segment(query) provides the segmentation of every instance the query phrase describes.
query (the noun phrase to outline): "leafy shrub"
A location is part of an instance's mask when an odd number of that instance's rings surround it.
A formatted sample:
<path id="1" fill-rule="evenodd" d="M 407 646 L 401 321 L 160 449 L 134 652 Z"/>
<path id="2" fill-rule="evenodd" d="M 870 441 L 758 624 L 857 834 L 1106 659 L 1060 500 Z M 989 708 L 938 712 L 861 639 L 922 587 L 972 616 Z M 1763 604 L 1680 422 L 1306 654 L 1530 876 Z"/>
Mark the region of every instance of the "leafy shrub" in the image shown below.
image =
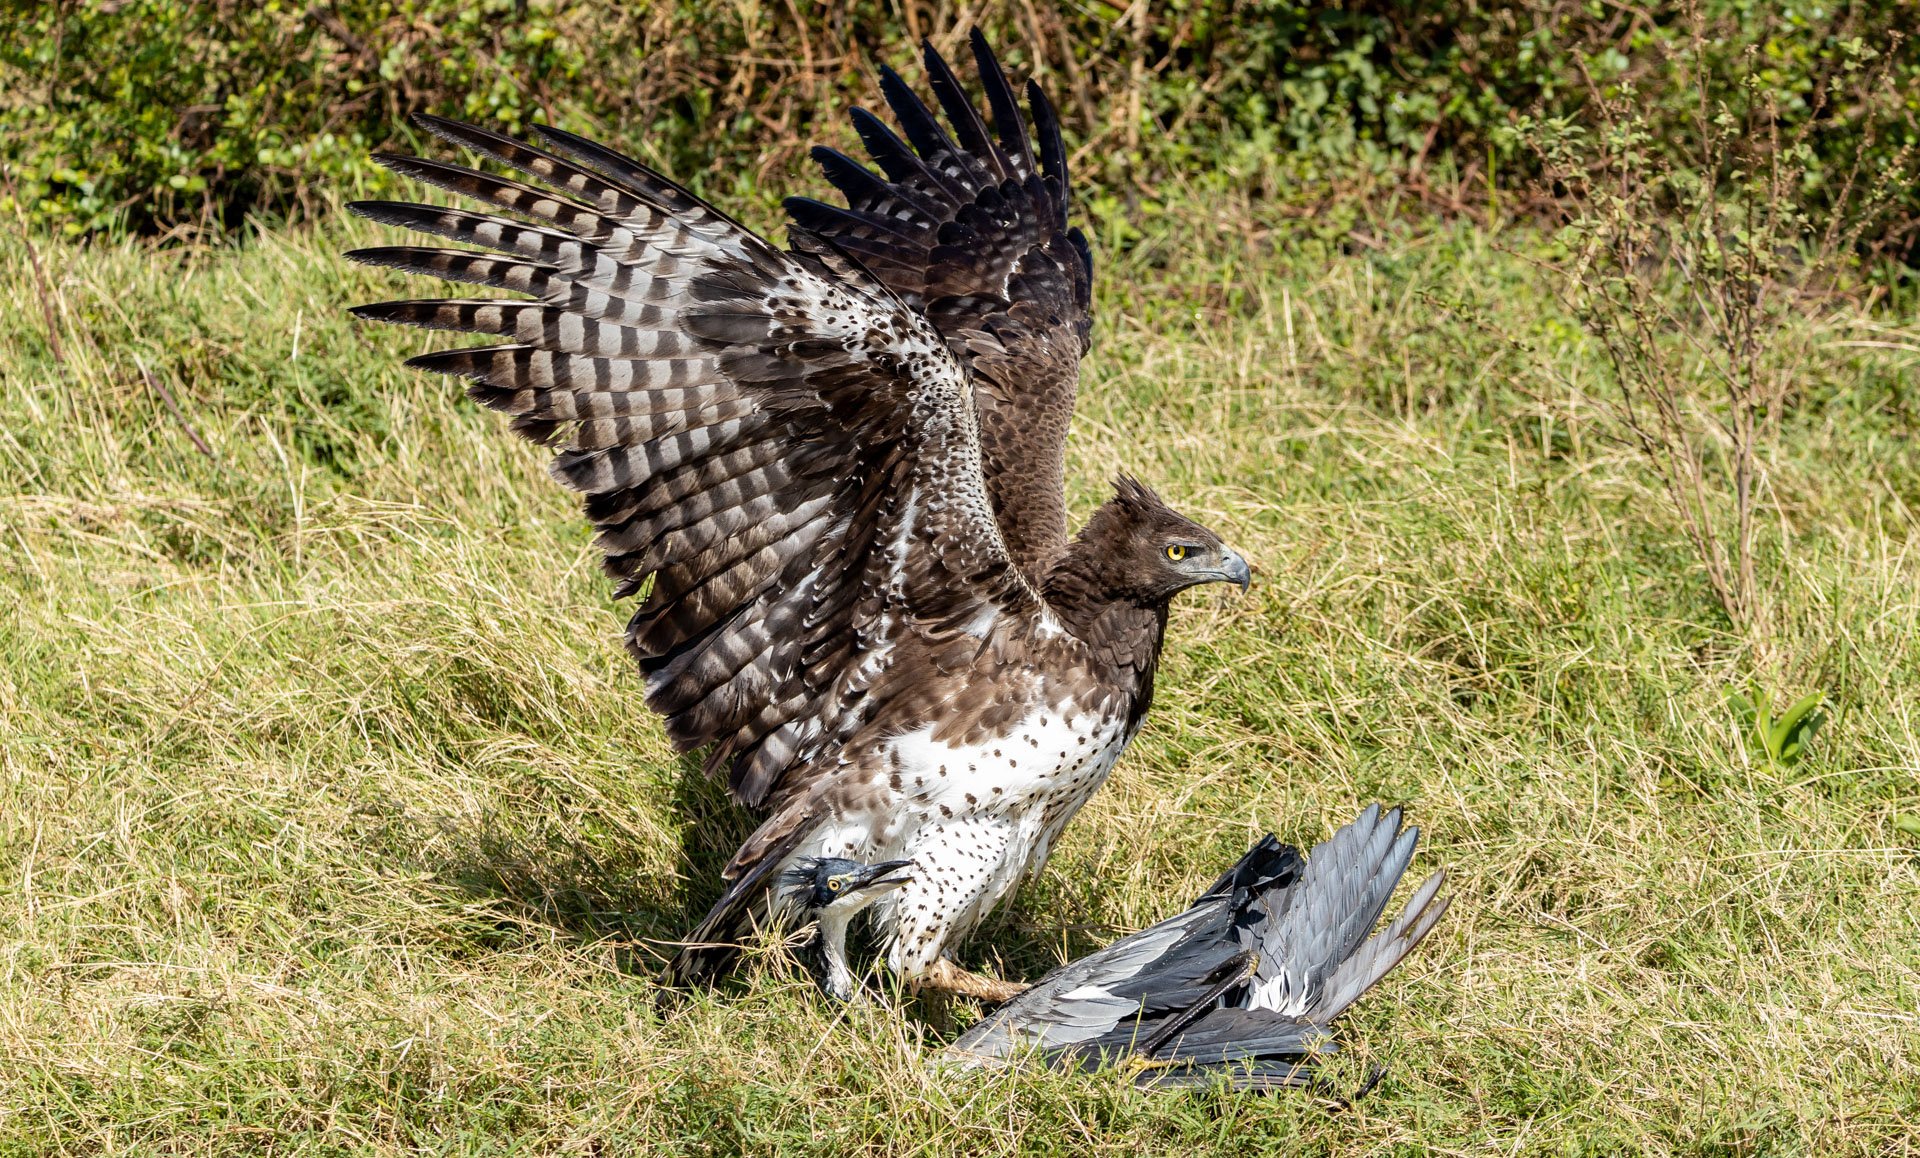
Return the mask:
<path id="1" fill-rule="evenodd" d="M 1532 150 L 1543 178 L 1539 198 L 1557 208 L 1561 256 L 1547 266 L 1568 310 L 1607 356 L 1600 403 L 1662 484 L 1720 606 L 1765 669 L 1780 601 L 1775 568 L 1763 566 L 1760 538 L 1773 504 L 1772 470 L 1784 420 L 1803 400 L 1808 368 L 1818 360 L 1792 322 L 1830 297 L 1860 288 L 1859 240 L 1876 232 L 1920 181 L 1920 156 L 1910 144 L 1882 150 L 1872 116 L 1852 158 L 1822 158 L 1814 143 L 1818 121 L 1803 118 L 1790 128 L 1792 104 L 1814 114 L 1844 100 L 1870 109 L 1899 110 L 1907 99 L 1894 79 L 1895 60 L 1861 43 L 1843 45 L 1844 65 L 1807 93 L 1782 92 L 1765 48 L 1750 45 L 1743 54 L 1745 74 L 1724 82 L 1723 48 L 1696 12 L 1686 37 L 1662 49 L 1671 67 L 1698 95 L 1686 133 L 1664 138 L 1631 81 L 1598 96 L 1581 125 L 1568 118 L 1521 118 L 1507 137 Z M 1785 740 L 1768 732 L 1766 700 L 1756 697 L 1760 736 L 1778 761 Z M 1817 698 L 1795 705 L 1788 719 L 1810 710 Z"/>
<path id="2" fill-rule="evenodd" d="M 373 175 L 364 154 L 405 136 L 404 114 L 423 110 L 517 127 L 536 117 L 615 138 L 698 185 L 749 195 L 798 162 L 813 139 L 852 143 L 839 113 L 852 101 L 872 102 L 871 62 L 908 66 L 920 35 L 955 53 L 964 29 L 938 26 L 926 0 L 859 0 L 831 5 L 567 0 L 57 0 L 4 0 L 8 34 L 0 39 L 0 156 L 17 200 L 32 219 L 76 233 L 124 222 L 143 231 L 231 226 L 248 212 L 299 213 L 318 183 L 357 184 Z M 1285 198 L 1301 183 L 1388 173 L 1445 208 L 1482 205 L 1494 174 L 1526 177 L 1525 158 L 1493 132 L 1523 114 L 1570 115 L 1598 94 L 1631 84 L 1657 136 L 1689 134 L 1699 93 L 1666 63 L 1662 49 L 1684 33 L 1679 6 L 1489 0 L 1463 5 L 1432 0 L 1182 0 L 1136 5 L 1001 0 L 980 6 L 979 20 L 1017 71 L 1036 73 L 1061 105 L 1085 176 L 1110 199 L 1151 196 L 1173 176 Z M 1743 71 L 1746 48 L 1758 47 L 1787 124 L 1817 121 L 1815 177 L 1861 149 L 1897 149 L 1920 133 L 1920 56 L 1896 34 L 1908 5 L 1878 0 L 1826 11 L 1712 0 L 1704 13 L 1723 73 Z M 1906 104 L 1812 101 L 1861 44 L 1892 53 Z M 1916 192 L 1874 241 L 1904 244 L 1920 206 Z"/>

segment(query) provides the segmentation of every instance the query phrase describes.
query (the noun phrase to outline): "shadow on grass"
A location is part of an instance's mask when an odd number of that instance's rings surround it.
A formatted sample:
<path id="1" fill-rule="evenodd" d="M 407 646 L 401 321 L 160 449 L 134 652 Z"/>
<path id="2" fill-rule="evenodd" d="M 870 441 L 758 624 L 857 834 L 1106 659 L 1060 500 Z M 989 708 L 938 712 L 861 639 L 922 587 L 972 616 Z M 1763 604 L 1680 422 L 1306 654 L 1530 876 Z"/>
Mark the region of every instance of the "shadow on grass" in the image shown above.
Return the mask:
<path id="1" fill-rule="evenodd" d="M 680 820 L 675 872 L 661 872 L 658 847 L 648 848 L 618 819 L 596 810 L 570 812 L 561 801 L 530 801 L 527 807 L 470 817 L 424 814 L 398 799 L 363 807 L 365 852 L 432 877 L 479 907 L 467 913 L 489 927 L 479 941 L 520 937 L 533 930 L 563 933 L 585 944 L 611 945 L 623 969 L 644 974 L 656 972 L 672 951 L 671 944 L 691 930 L 721 892 L 720 871 L 758 822 L 728 798 L 724 784 L 707 779 L 698 756 L 680 756 L 671 787 L 672 815 Z"/>
<path id="2" fill-rule="evenodd" d="M 1114 924 L 1108 911 L 1085 911 L 1072 904 L 1061 905 L 1058 897 L 1023 896 L 1005 904 L 955 953 L 959 964 L 1009 979 L 1033 983 L 1064 962 L 1075 960 L 1100 949 L 1130 930 Z"/>
<path id="3" fill-rule="evenodd" d="M 734 802 L 728 794 L 724 776 L 708 776 L 699 755 L 691 753 L 679 757 L 679 771 L 673 794 L 674 815 L 681 821 L 679 856 L 681 874 L 676 891 L 683 931 L 690 930 L 722 893 L 721 872 L 758 825 L 761 819 Z"/>
<path id="4" fill-rule="evenodd" d="M 425 815 L 398 801 L 365 810 L 374 820 L 370 853 L 391 857 L 457 891 L 469 920 L 460 934 L 477 945 L 506 944 L 532 933 L 561 933 L 585 944 L 611 948 L 622 971 L 653 976 L 722 892 L 720 872 L 758 824 L 758 818 L 730 800 L 724 782 L 706 776 L 698 755 L 682 755 L 671 773 L 671 814 L 678 823 L 677 873 L 660 873 L 658 850 L 641 847 L 634 834 L 592 811 L 569 814 L 560 801 L 529 802 L 529 807 L 468 818 Z M 1102 947 L 1121 933 L 1097 899 L 1039 887 L 996 915 L 955 954 L 960 964 L 1014 980 L 1036 981 L 1057 965 Z M 947 1010 L 917 1002 L 908 1006 L 941 1037 L 952 1030 Z M 857 963 L 875 960 L 878 942 L 864 921 L 855 926 L 853 946 Z M 739 982 L 729 978 L 721 990 L 730 991 Z"/>

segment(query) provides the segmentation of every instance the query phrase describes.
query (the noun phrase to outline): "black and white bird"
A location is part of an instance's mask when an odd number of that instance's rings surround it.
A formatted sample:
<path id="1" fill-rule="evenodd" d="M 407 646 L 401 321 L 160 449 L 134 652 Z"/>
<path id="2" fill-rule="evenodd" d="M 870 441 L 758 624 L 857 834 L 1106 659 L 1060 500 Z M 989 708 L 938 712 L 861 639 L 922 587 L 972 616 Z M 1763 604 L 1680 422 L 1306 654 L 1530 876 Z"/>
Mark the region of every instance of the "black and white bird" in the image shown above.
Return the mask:
<path id="1" fill-rule="evenodd" d="M 1268 1089 L 1308 1083 L 1314 1058 L 1333 1052 L 1329 1025 L 1425 939 L 1449 905 L 1440 894 L 1445 871 L 1429 875 L 1388 928 L 1368 938 L 1413 856 L 1419 830 L 1401 827 L 1401 810 L 1372 806 L 1305 857 L 1268 834 L 1183 912 L 1060 968 L 977 1023 L 945 1050 L 944 1060 L 964 1068 L 1006 1064 L 1028 1056 L 1061 1070 L 1129 1066 L 1139 1085 L 1186 1088 L 1223 1080 L 1237 1089 Z"/>
<path id="2" fill-rule="evenodd" d="M 378 157 L 393 172 L 481 203 L 482 210 L 385 201 L 352 204 L 360 216 L 476 248 L 400 245 L 355 251 L 356 261 L 519 295 L 384 302 L 354 311 L 369 320 L 500 337 L 502 343 L 426 353 L 409 365 L 467 379 L 473 399 L 510 417 L 513 431 L 554 450 L 552 474 L 581 497 L 618 596 L 642 597 L 625 633 L 652 706 L 682 749 L 703 748 L 739 802 L 766 815 L 724 872 L 728 887 L 666 974 L 675 983 L 714 977 L 755 923 L 795 917 L 773 882 L 804 858 L 914 859 L 914 878 L 876 905 L 888 965 L 909 982 L 1002 999 L 1009 986 L 959 969 L 949 951 L 1045 862 L 1061 830 L 1104 781 L 1149 711 L 1171 599 L 1200 583 L 1249 584 L 1247 561 L 1129 477 L 1073 537 L 1065 519 L 1064 446 L 1091 326 L 1092 255 L 1072 216 L 1066 148 L 1051 104 L 1030 82 L 1024 103 L 979 35 L 971 41 L 990 121 L 931 46 L 923 59 L 943 121 L 897 74 L 882 68 L 882 92 L 900 131 L 861 109 L 853 121 L 877 171 L 830 149 L 814 153 L 847 205 L 790 199 L 789 248 L 774 245 L 666 177 L 598 143 L 542 125 L 531 142 L 432 117 L 426 130 L 520 176 L 415 156 Z"/>
<path id="3" fill-rule="evenodd" d="M 815 946 L 820 958 L 817 980 L 828 995 L 844 1002 L 854 996 L 856 981 L 848 959 L 847 940 L 849 926 L 854 917 L 887 894 L 909 883 L 911 861 L 893 860 L 870 864 L 832 857 L 801 857 L 780 872 L 774 886 L 783 904 L 798 910 L 817 926 Z"/>

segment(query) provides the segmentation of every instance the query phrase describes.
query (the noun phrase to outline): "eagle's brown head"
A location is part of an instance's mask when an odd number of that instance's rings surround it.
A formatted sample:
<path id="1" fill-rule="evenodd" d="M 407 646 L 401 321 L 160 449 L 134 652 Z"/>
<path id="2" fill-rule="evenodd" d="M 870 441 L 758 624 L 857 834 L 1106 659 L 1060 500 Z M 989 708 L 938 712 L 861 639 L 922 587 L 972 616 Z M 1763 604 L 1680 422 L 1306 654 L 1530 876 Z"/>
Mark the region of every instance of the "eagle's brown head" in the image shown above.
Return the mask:
<path id="1" fill-rule="evenodd" d="M 1204 583 L 1231 582 L 1245 590 L 1251 582 L 1247 561 L 1210 531 L 1172 509 L 1154 491 L 1124 473 L 1116 478 L 1114 496 L 1097 510 L 1047 581 L 1047 591 L 1050 603 L 1129 603 L 1142 607 L 1162 608 L 1181 590 Z"/>

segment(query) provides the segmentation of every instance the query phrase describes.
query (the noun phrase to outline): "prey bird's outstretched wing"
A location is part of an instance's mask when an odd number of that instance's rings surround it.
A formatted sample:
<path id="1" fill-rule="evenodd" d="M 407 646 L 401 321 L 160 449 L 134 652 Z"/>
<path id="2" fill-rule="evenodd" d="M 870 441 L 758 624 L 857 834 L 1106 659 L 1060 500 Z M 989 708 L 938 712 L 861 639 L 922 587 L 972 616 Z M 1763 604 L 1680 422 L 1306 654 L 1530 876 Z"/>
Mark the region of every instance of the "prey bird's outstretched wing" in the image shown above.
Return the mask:
<path id="1" fill-rule="evenodd" d="M 1005 1057 L 1036 1048 L 1057 1062 L 1071 1058 L 1080 1064 L 1097 1065 L 1104 1058 L 1138 1052 L 1173 1022 L 1189 1021 L 1250 977 L 1254 963 L 1240 930 L 1240 917 L 1254 896 L 1285 889 L 1299 878 L 1305 865 L 1298 851 L 1268 836 L 1254 846 L 1186 911 L 1067 964 L 976 1023 L 952 1045 L 953 1054 L 974 1060 Z"/>
<path id="2" fill-rule="evenodd" d="M 1403 959 L 1430 932 L 1448 905 L 1439 895 L 1444 872 L 1428 877 L 1389 928 L 1367 939 L 1411 858 L 1418 830 L 1401 830 L 1401 813 L 1372 807 L 1304 858 L 1269 835 L 1256 845 L 1185 912 L 1065 966 L 986 1017 L 950 1046 L 947 1057 L 964 1065 L 987 1064 L 1030 1052 L 1056 1068 L 1089 1068 L 1112 1063 L 1132 1065 L 1140 1085 L 1176 1089 L 1223 1080 L 1239 1089 L 1270 1089 L 1310 1082 L 1314 1057 L 1332 1051 L 1328 1027 L 1356 999 Z"/>
<path id="3" fill-rule="evenodd" d="M 924 50 L 925 71 L 952 132 L 895 72 L 882 67 L 882 90 L 905 139 L 866 109 L 853 110 L 854 125 L 879 173 L 832 149 L 817 148 L 813 154 L 848 203 L 844 208 L 792 197 L 786 205 L 796 225 L 833 240 L 927 317 L 971 371 L 978 396 L 987 487 L 1015 563 L 1035 583 L 1066 542 L 1063 484 L 1064 445 L 1090 325 L 1092 257 L 1082 232 L 1069 224 L 1070 184 L 1058 119 L 1044 93 L 1030 81 L 1026 87 L 1032 132 L 1017 96 L 983 37 L 975 30 L 971 46 L 991 113 L 991 132 L 950 67 L 928 43 Z"/>
<path id="4" fill-rule="evenodd" d="M 511 416 L 515 432 L 556 450 L 551 473 L 583 499 L 618 595 L 642 595 L 626 637 L 647 677 L 647 696 L 682 749 L 712 743 L 709 768 L 729 768 L 733 793 L 749 806 L 780 798 L 822 753 L 831 751 L 879 706 L 866 694 L 904 633 L 955 639 L 1000 615 L 1040 614 L 1039 597 L 1014 566 L 984 485 L 978 411 L 965 369 L 927 321 L 832 242 L 797 228 L 783 252 L 669 180 L 608 149 L 557 129 L 535 128 L 541 146 L 447 120 L 421 118 L 433 133 L 531 177 L 538 185 L 436 160 L 383 155 L 393 171 L 486 204 L 497 213 L 392 202 L 356 202 L 359 215 L 492 251 L 404 246 L 355 251 L 355 260 L 527 296 L 390 302 L 356 309 L 361 318 L 509 338 L 508 344 L 426 353 L 408 365 L 471 379 L 470 396 Z"/>

